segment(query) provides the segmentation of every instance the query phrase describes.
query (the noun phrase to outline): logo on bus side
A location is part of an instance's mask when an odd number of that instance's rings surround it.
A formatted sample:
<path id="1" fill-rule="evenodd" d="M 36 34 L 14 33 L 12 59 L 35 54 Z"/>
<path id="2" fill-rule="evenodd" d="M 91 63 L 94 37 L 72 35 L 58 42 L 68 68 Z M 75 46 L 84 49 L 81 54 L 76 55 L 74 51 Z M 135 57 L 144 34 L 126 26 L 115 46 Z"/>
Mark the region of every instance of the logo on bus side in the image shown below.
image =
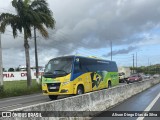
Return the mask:
<path id="1" fill-rule="evenodd" d="M 106 71 L 101 71 L 97 72 L 93 72 L 89 75 L 91 75 L 92 84 L 92 88 L 94 88 L 96 86 L 98 88 L 100 84 L 100 83 L 104 81 L 105 77 L 106 76 L 108 72 Z"/>

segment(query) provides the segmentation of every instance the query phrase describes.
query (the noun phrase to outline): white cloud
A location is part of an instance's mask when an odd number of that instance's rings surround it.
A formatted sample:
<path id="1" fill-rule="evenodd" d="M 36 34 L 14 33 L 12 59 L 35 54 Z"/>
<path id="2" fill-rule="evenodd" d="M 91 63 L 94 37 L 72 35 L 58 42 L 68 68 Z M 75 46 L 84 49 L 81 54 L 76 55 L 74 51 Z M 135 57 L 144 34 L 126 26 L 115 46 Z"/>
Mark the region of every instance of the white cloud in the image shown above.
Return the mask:
<path id="1" fill-rule="evenodd" d="M 143 0 L 48 0 L 49 5 L 51 9 L 56 20 L 56 30 L 49 30 L 50 39 L 46 40 L 41 37 L 37 38 L 38 42 L 39 50 L 39 60 L 40 64 L 45 64 L 50 58 L 61 55 L 73 53 L 79 49 L 77 48 L 83 48 L 87 50 L 92 49 L 100 49 L 104 48 L 109 47 L 109 41 L 112 40 L 115 46 L 128 45 L 133 46 L 137 46 L 141 47 L 142 45 L 155 44 L 159 43 L 158 39 L 159 37 L 159 33 L 155 36 L 150 36 L 154 39 L 150 40 L 144 35 L 142 40 L 134 36 L 147 33 L 152 29 L 160 25 L 159 19 L 160 13 L 160 0 Z M 11 34 L 10 32 L 6 32 L 2 37 L 2 42 L 4 54 L 4 60 L 5 65 L 16 58 L 17 58 L 17 62 L 12 63 L 7 65 L 8 67 L 12 65 L 17 66 L 20 64 L 24 64 L 25 61 L 19 60 L 21 56 L 13 53 L 23 53 L 23 38 L 18 37 L 14 40 L 11 36 L 6 34 Z M 0 7 L 1 12 L 9 12 L 14 11 L 10 4 L 11 0 L 5 0 L 5 4 L 3 1 L 0 1 Z M 31 53 L 31 58 L 32 64 L 34 61 L 34 54 L 33 54 L 34 42 L 30 41 L 31 50 L 33 53 Z M 1 8 L 6 8 L 2 10 Z M 13 56 L 8 55 L 12 54 Z"/>

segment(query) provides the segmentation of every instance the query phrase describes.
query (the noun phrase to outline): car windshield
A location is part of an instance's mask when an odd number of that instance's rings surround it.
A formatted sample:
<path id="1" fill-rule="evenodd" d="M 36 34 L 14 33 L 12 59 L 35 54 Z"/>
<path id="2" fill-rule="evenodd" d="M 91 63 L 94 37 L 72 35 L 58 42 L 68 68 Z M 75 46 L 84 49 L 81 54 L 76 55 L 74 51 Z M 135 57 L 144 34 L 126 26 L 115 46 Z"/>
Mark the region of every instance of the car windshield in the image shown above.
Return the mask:
<path id="1" fill-rule="evenodd" d="M 124 74 L 120 73 L 119 72 L 119 76 L 122 76 Z"/>
<path id="2" fill-rule="evenodd" d="M 139 75 L 133 74 L 135 75 L 131 75 L 131 77 L 137 77 Z"/>
<path id="3" fill-rule="evenodd" d="M 68 74 L 71 73 L 72 64 L 73 58 L 71 57 L 64 57 L 62 58 L 56 58 L 49 61 L 45 68 L 44 74 L 52 74 L 56 76 L 58 75 L 59 76 L 63 76 Z"/>
<path id="4" fill-rule="evenodd" d="M 122 72 L 123 73 L 119 73 L 119 76 L 122 76 L 126 74 Z"/>

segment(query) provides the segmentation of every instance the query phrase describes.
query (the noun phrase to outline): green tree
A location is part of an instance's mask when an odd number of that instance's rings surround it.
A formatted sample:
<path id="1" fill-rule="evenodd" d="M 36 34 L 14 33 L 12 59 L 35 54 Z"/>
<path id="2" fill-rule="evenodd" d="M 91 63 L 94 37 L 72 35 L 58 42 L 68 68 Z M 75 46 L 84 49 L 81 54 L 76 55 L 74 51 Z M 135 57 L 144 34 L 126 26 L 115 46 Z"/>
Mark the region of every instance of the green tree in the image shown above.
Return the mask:
<path id="1" fill-rule="evenodd" d="M 48 7 L 48 3 L 44 0 L 13 0 L 12 3 L 12 5 L 15 9 L 17 14 L 6 13 L 2 13 L 0 16 L 0 23 L 1 21 L 0 30 L 3 34 L 4 33 L 7 25 L 11 25 L 12 31 L 13 29 L 13 34 L 14 38 L 17 37 L 17 32 L 24 33 L 24 44 L 26 60 L 27 76 L 27 86 L 30 87 L 31 85 L 31 76 L 30 63 L 29 46 L 28 39 L 32 37 L 32 33 L 31 31 L 34 26 L 39 32 L 40 32 L 42 36 L 46 38 L 48 37 L 48 33 L 46 28 L 54 28 L 55 22 L 54 18 L 52 16 L 52 12 Z"/>
<path id="2" fill-rule="evenodd" d="M 5 68 L 3 68 L 3 72 L 6 72 Z"/>
<path id="3" fill-rule="evenodd" d="M 18 66 L 16 69 L 15 67 L 15 71 L 18 71 L 16 72 L 20 71 L 20 69 Z"/>
<path id="4" fill-rule="evenodd" d="M 9 67 L 8 72 L 14 72 L 14 68 L 10 68 Z"/>

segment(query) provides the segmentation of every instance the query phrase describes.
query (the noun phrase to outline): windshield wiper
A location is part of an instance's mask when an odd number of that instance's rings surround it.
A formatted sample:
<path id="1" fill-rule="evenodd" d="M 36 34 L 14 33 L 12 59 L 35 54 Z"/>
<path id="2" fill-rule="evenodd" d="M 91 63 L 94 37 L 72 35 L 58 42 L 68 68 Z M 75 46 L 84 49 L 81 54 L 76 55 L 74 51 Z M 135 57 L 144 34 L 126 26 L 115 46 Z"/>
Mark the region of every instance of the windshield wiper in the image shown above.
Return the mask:
<path id="1" fill-rule="evenodd" d="M 54 76 L 55 75 L 51 72 L 44 72 L 44 75 L 42 75 L 46 78 L 53 78 Z"/>
<path id="2" fill-rule="evenodd" d="M 64 74 L 69 74 L 65 71 L 63 70 L 54 70 L 54 74 L 56 71 L 64 72 Z M 57 73 L 56 72 L 56 74 L 57 74 Z"/>
<path id="3" fill-rule="evenodd" d="M 52 78 L 61 77 L 65 75 L 70 74 L 63 70 L 54 70 L 54 72 L 45 72 L 43 76 L 46 78 Z M 59 71 L 62 73 L 57 73 Z M 56 71 L 57 71 L 57 72 L 56 73 Z"/>

